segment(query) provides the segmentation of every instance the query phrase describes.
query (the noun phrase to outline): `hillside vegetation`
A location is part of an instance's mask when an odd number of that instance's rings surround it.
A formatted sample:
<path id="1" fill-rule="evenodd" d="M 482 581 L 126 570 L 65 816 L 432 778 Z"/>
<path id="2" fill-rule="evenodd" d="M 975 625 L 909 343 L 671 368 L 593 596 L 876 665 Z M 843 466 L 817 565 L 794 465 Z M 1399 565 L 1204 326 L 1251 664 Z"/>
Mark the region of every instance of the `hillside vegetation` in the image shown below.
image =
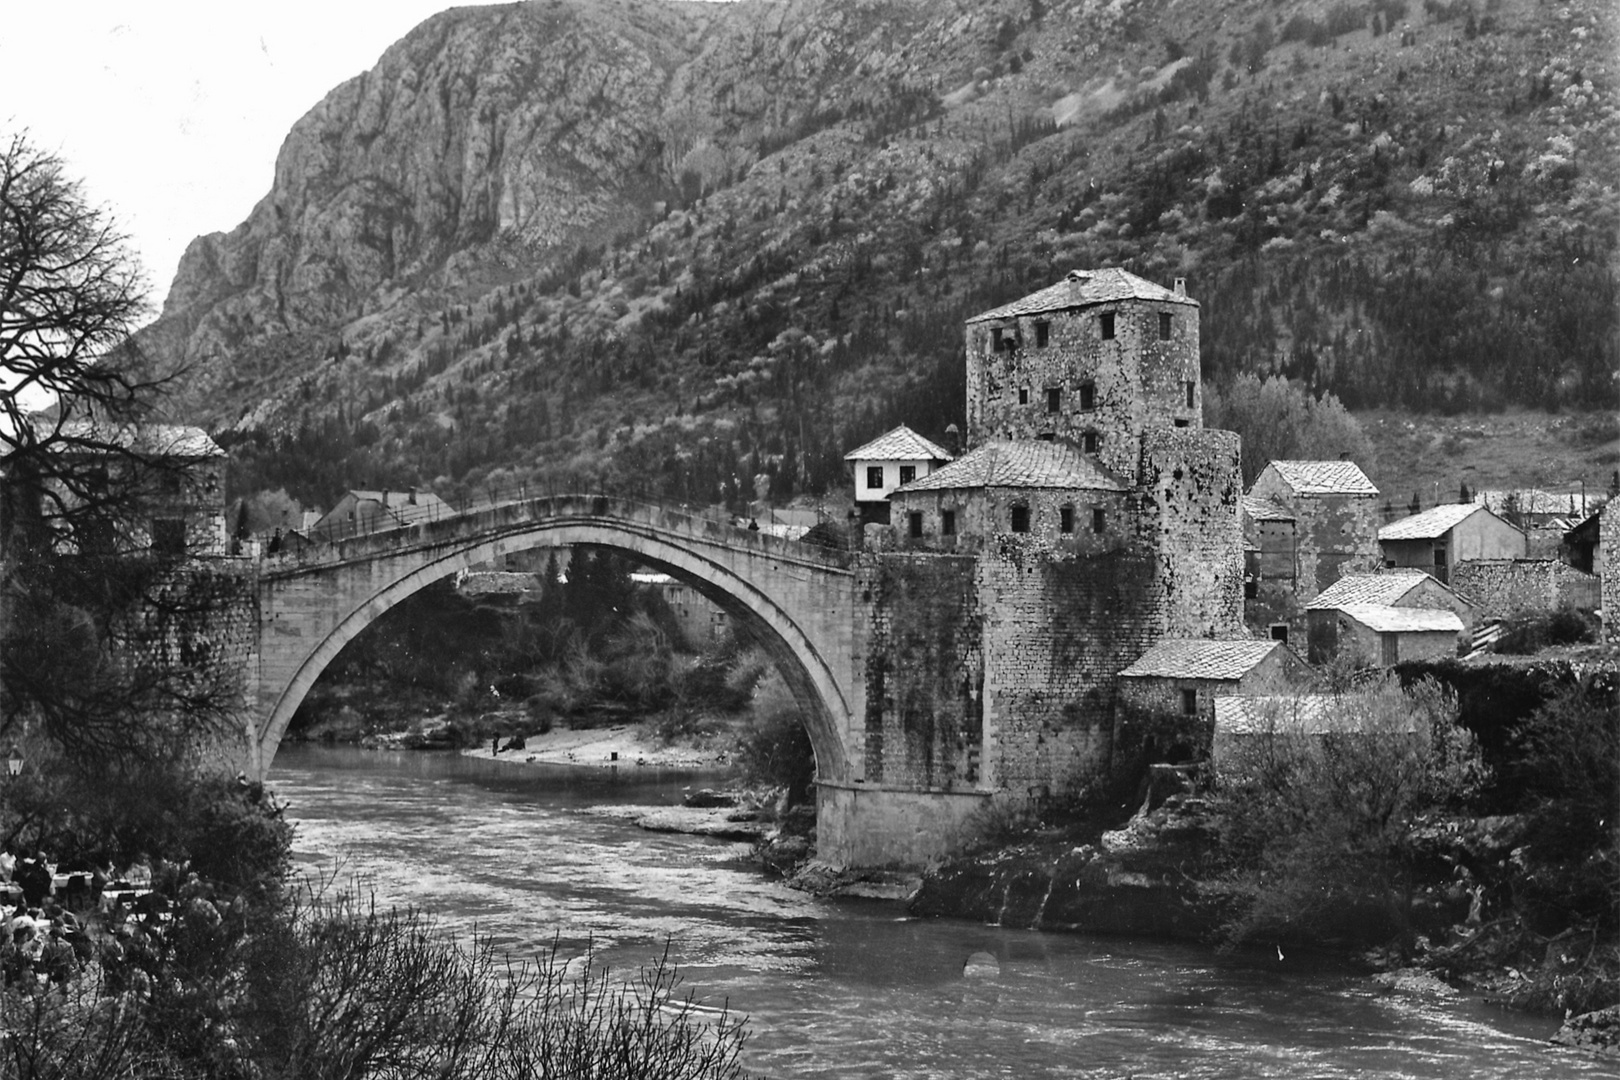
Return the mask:
<path id="1" fill-rule="evenodd" d="M 1173 3 L 1169 0 L 888 0 L 717 5 L 557 0 L 513 7 L 460 9 L 432 18 L 298 123 L 283 150 L 272 191 L 237 231 L 194 241 L 147 346 L 167 364 L 189 366 L 187 409 L 224 432 L 240 491 L 284 487 L 304 502 L 325 502 L 345 486 L 431 485 L 445 494 L 583 476 L 637 483 L 692 502 L 790 497 L 842 486 L 841 453 L 901 420 L 936 439 L 963 417 L 962 319 L 1084 266 L 1120 265 L 1160 282 L 1181 275 L 1203 306 L 1204 377 L 1219 386 L 1238 372 L 1282 373 L 1357 410 L 1613 409 L 1617 403 L 1614 10 L 1596 0 L 1556 5 L 1520 0 Z M 1580 474 L 1606 478 L 1613 448 L 1572 438 Z"/>

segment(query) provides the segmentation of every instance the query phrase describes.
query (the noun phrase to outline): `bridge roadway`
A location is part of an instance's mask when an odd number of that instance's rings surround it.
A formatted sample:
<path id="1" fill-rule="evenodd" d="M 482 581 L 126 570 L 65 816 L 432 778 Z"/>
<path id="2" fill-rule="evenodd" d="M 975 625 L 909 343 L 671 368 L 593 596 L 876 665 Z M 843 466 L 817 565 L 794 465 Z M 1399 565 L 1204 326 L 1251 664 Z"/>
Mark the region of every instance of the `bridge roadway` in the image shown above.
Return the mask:
<path id="1" fill-rule="evenodd" d="M 910 847 L 890 848 L 881 818 L 891 818 L 897 806 L 864 783 L 864 649 L 867 621 L 851 553 L 787 540 L 736 526 L 728 521 L 649 501 L 602 494 L 551 494 L 492 501 L 447 513 L 411 508 L 384 527 L 334 538 L 264 559 L 258 577 L 258 649 L 248 688 L 253 715 L 249 754 L 255 774 L 265 776 L 294 713 L 310 688 L 347 643 L 393 606 L 434 581 L 526 549 L 549 547 L 609 547 L 692 584 L 724 611 L 775 660 L 803 712 L 817 762 L 822 855 L 847 864 L 873 865 L 911 861 Z M 928 792 L 900 793 L 902 828 L 937 818 L 942 808 Z M 945 798 L 953 819 L 970 810 L 959 795 Z"/>

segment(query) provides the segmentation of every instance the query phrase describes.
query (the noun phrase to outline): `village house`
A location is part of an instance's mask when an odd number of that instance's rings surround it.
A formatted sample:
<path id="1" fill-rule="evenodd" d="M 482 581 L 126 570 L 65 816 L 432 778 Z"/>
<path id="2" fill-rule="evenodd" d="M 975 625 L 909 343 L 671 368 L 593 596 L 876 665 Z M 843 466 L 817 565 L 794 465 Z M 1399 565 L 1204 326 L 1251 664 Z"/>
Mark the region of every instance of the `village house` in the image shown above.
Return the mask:
<path id="1" fill-rule="evenodd" d="M 1216 698 L 1237 694 L 1280 693 L 1309 678 L 1310 669 L 1287 645 L 1273 640 L 1162 639 L 1120 674 L 1120 719 L 1118 741 L 1121 749 L 1137 749 L 1148 762 L 1180 763 L 1207 758 L 1210 751 Z"/>
<path id="2" fill-rule="evenodd" d="M 1521 528 L 1526 535 L 1527 547 L 1522 556 L 1536 559 L 1558 557 L 1563 534 L 1588 515 L 1591 506 L 1584 491 L 1558 492 L 1528 488 L 1524 489 L 1482 490 L 1473 493 L 1473 501 Z"/>
<path id="3" fill-rule="evenodd" d="M 861 525 L 890 523 L 889 495 L 897 488 L 928 475 L 952 460 L 949 452 L 903 424 L 845 455 L 845 460 L 852 463 L 855 483 L 855 503 Z"/>
<path id="4" fill-rule="evenodd" d="M 1389 713 L 1368 711 L 1365 703 L 1331 694 L 1231 696 L 1216 699 L 1211 763 L 1217 776 L 1230 780 L 1242 779 L 1256 754 L 1271 755 L 1261 741 L 1283 739 L 1283 745 L 1274 749 L 1283 752 L 1308 751 L 1328 737 L 1362 735 L 1383 738 L 1423 739 L 1428 735 L 1423 717 L 1406 709 Z"/>
<path id="5" fill-rule="evenodd" d="M 1381 564 L 1377 542 L 1378 490 L 1354 462 L 1340 461 L 1270 461 L 1247 492 L 1252 498 L 1268 500 L 1294 518 L 1294 601 L 1303 605 L 1347 573 L 1369 571 Z"/>
<path id="6" fill-rule="evenodd" d="M 1383 526 L 1377 532 L 1385 568 L 1417 568 L 1430 573 L 1443 584 L 1449 582 L 1459 561 L 1475 559 L 1514 559 L 1526 556 L 1526 541 L 1524 532 L 1483 505 L 1473 504 L 1444 504 Z"/>
<path id="7" fill-rule="evenodd" d="M 311 536 L 319 540 L 330 540 L 451 515 L 454 511 L 446 502 L 433 493 L 410 488 L 403 490 L 347 490 L 330 511 L 318 519 L 310 530 Z"/>
<path id="8" fill-rule="evenodd" d="M 1603 561 L 1601 521 L 1607 505 L 1588 516 L 1564 533 L 1561 543 L 1560 555 L 1563 560 L 1573 568 L 1589 574 L 1600 574 Z"/>
<path id="9" fill-rule="evenodd" d="M 1321 593 L 1307 605 L 1307 659 L 1313 664 L 1329 663 L 1341 653 L 1340 627 L 1353 628 L 1349 643 L 1369 659 L 1383 655 L 1383 641 L 1379 639 L 1376 650 L 1369 652 L 1370 642 L 1364 620 L 1354 617 L 1355 610 L 1367 617 L 1366 608 L 1386 607 L 1453 614 L 1464 631 L 1475 623 L 1477 613 L 1471 601 L 1421 569 L 1404 568 L 1369 574 L 1348 575 Z M 1419 645 L 1409 642 L 1403 654 L 1398 636 L 1394 648 L 1406 660 Z"/>

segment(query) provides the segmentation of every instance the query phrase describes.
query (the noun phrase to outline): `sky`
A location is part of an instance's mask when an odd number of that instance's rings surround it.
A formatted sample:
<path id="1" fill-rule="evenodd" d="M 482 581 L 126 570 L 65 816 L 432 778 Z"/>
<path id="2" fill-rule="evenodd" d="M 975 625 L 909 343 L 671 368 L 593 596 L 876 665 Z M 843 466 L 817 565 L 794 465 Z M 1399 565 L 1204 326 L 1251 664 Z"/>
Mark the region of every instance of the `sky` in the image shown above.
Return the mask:
<path id="1" fill-rule="evenodd" d="M 283 0 L 256 4 L 187 0 L 29 0 L 11 5 L 0 25 L 0 133 L 26 129 L 34 146 L 60 155 L 90 203 L 107 208 L 126 235 L 147 276 L 155 316 L 187 244 L 198 235 L 235 228 L 270 189 L 276 153 L 292 124 L 338 84 L 372 67 L 387 47 L 435 12 L 455 5 L 449 0 Z"/>

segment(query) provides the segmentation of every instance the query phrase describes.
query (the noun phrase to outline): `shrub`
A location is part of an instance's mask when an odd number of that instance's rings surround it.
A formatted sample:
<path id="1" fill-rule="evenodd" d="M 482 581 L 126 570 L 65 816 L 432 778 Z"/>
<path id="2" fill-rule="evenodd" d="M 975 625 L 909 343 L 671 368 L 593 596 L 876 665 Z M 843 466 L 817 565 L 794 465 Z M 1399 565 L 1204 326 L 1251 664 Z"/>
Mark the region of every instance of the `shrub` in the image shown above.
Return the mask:
<path id="1" fill-rule="evenodd" d="M 808 801 L 815 774 L 814 751 L 799 707 L 779 674 L 773 672 L 760 683 L 754 695 L 750 725 L 740 741 L 738 757 L 745 775 L 753 782 L 783 787 L 787 790 L 790 803 Z"/>

